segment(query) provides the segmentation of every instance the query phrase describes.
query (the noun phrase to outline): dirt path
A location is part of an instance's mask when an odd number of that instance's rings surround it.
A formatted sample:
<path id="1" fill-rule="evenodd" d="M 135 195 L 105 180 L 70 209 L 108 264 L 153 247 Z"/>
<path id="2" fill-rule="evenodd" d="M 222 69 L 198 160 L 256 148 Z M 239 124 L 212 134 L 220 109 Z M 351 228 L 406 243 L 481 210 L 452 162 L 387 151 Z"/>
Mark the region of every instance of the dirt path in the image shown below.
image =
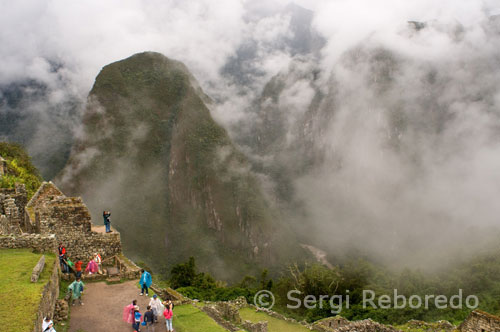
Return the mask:
<path id="1" fill-rule="evenodd" d="M 123 308 L 130 303 L 133 299 L 137 299 L 141 314 L 145 312 L 151 298 L 144 296 L 139 296 L 140 290 L 137 286 L 138 280 L 125 282 L 120 284 L 108 285 L 104 282 L 90 283 L 86 284 L 85 291 L 83 297 L 84 306 L 80 306 L 77 300 L 75 306 L 71 307 L 69 332 L 112 332 L 133 331 L 131 325 L 122 321 Z M 164 318 L 160 317 L 159 322 L 156 326 L 156 331 L 165 331 Z M 141 331 L 147 331 L 144 327 Z"/>

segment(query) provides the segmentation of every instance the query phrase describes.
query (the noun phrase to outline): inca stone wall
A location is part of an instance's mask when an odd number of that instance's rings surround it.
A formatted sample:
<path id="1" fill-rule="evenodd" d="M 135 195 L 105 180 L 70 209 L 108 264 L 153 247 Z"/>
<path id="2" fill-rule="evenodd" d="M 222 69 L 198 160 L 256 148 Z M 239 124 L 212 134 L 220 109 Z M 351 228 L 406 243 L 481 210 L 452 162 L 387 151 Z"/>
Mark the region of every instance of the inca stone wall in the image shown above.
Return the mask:
<path id="1" fill-rule="evenodd" d="M 53 266 L 47 266 L 44 268 L 52 268 L 52 273 L 50 278 L 44 288 L 34 324 L 33 332 L 37 332 L 42 331 L 42 324 L 43 318 L 49 315 L 52 317 L 54 313 L 55 304 L 59 296 L 59 277 L 60 273 L 59 266 L 59 261 L 56 257 Z"/>
<path id="2" fill-rule="evenodd" d="M 239 311 L 240 308 L 247 306 L 247 300 L 243 297 L 239 297 L 238 299 L 231 301 L 224 301 L 212 303 L 207 302 L 200 309 L 213 319 L 217 324 L 227 330 L 234 332 L 241 330 L 239 326 L 242 326 L 246 331 L 253 332 L 268 332 L 267 321 L 265 321 L 254 323 L 246 320 L 242 321 Z"/>
<path id="3" fill-rule="evenodd" d="M 25 216 L 25 207 L 27 203 L 27 193 L 24 184 L 16 184 L 15 189 L 7 188 L 0 188 L 0 234 L 19 234 L 23 231 L 26 231 Z"/>
<path id="4" fill-rule="evenodd" d="M 332 331 L 338 328 L 343 327 L 349 325 L 350 321 L 340 316 L 336 316 L 329 318 L 323 319 L 319 321 L 314 324 L 314 329 L 317 331 Z"/>
<path id="5" fill-rule="evenodd" d="M 216 322 L 218 325 L 229 331 L 234 332 L 241 330 L 235 325 L 231 322 L 224 319 L 220 312 L 219 312 L 215 306 L 211 305 L 206 305 L 200 308 L 200 309 Z"/>
<path id="6" fill-rule="evenodd" d="M 434 331 L 439 332 L 449 332 L 457 330 L 457 327 L 449 322 L 450 321 L 442 320 L 435 322 L 426 322 L 418 320 L 411 320 L 407 322 L 408 328 L 413 329 L 424 330 L 430 332 Z"/>
<path id="7" fill-rule="evenodd" d="M 30 248 L 34 250 L 32 251 L 43 253 L 52 253 L 56 252 L 57 248 L 57 244 L 56 240 L 55 235 L 51 234 L 27 234 L 26 233 L 19 235 L 0 235 L 0 248 L 15 249 Z"/>
<path id="8" fill-rule="evenodd" d="M 66 246 L 68 256 L 72 261 L 81 260 L 86 263 L 92 258 L 94 253 L 99 253 L 103 259 L 105 259 L 118 254 L 121 253 L 121 242 L 119 233 L 94 233 L 96 232 L 80 233 L 77 232 L 73 233 L 68 233 L 57 237 L 58 242 L 62 242 Z"/>
<path id="9" fill-rule="evenodd" d="M 87 233 L 91 231 L 91 217 L 89 211 L 80 198 L 58 196 L 53 198 L 42 208 L 38 208 L 35 210 L 38 214 L 39 218 L 37 222 L 39 225 L 40 233 L 52 233 L 59 237 L 60 235 L 75 232 L 80 232 Z"/>
<path id="10" fill-rule="evenodd" d="M 38 252 L 54 252 L 57 248 L 58 243 L 63 243 L 67 250 L 68 257 L 72 260 L 80 260 L 87 262 L 97 251 L 103 259 L 121 253 L 121 240 L 118 232 L 104 233 L 92 231 L 91 215 L 80 197 L 66 197 L 52 182 L 44 182 L 28 203 L 24 185 L 16 185 L 16 189 L 0 189 L 0 235 L 6 235 L 0 237 L 0 248 L 31 248 Z"/>
<path id="11" fill-rule="evenodd" d="M 346 319 L 338 316 L 321 320 L 313 324 L 312 330 L 316 331 L 325 332 L 401 332 L 401 331 L 389 325 L 381 324 L 370 319 L 363 320 L 359 321 L 349 321 Z"/>
<path id="12" fill-rule="evenodd" d="M 37 208 L 42 207 L 48 203 L 52 197 L 65 196 L 52 182 L 43 182 L 40 187 L 27 204 L 27 209 L 32 208 Z"/>
<path id="13" fill-rule="evenodd" d="M 245 330 L 251 332 L 267 332 L 268 330 L 268 323 L 267 321 L 263 321 L 255 323 L 245 320 L 242 325 Z"/>
<path id="14" fill-rule="evenodd" d="M 28 203 L 26 209 L 28 211 L 27 217 L 37 233 L 46 234 L 54 234 L 58 243 L 62 243 L 66 247 L 67 255 L 72 261 L 81 260 L 85 263 L 91 259 L 96 252 L 100 254 L 103 259 L 105 259 L 121 253 L 121 243 L 120 234 L 116 232 L 108 233 L 94 232 L 92 229 L 91 216 L 89 210 L 80 197 L 66 197 L 52 182 L 44 182 L 39 189 Z"/>
<path id="15" fill-rule="evenodd" d="M 478 310 L 474 310 L 464 322 L 458 327 L 461 332 L 495 332 L 500 331 L 500 317 L 492 315 L 482 311 Z"/>

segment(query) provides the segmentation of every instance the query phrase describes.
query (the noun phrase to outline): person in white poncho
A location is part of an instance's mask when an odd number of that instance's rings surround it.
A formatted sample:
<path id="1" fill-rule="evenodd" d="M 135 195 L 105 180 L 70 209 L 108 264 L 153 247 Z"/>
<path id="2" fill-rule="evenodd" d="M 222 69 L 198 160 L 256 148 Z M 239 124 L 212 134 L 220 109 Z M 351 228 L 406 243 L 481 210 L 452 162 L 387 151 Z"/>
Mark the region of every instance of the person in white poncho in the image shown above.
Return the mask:
<path id="1" fill-rule="evenodd" d="M 42 324 L 42 332 L 56 332 L 56 331 L 53 327 L 53 322 L 48 315 L 43 321 Z"/>
<path id="2" fill-rule="evenodd" d="M 156 323 L 158 320 L 158 316 L 162 314 L 164 310 L 164 307 L 161 300 L 160 300 L 156 294 L 154 294 L 152 299 L 150 300 L 149 304 L 151 307 L 153 311 L 155 318 Z"/>
<path id="3" fill-rule="evenodd" d="M 102 270 L 101 266 L 102 260 L 100 254 L 96 253 L 94 253 L 94 258 L 93 258 L 98 267 L 98 273 L 101 274 L 102 274 Z"/>

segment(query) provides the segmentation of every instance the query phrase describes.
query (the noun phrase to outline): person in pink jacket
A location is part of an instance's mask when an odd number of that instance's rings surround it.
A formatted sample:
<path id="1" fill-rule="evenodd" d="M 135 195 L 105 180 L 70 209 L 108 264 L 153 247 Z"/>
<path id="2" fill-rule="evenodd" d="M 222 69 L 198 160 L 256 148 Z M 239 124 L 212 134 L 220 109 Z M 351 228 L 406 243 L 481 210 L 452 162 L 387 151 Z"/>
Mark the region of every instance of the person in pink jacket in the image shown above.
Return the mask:
<path id="1" fill-rule="evenodd" d="M 171 332 L 174 331 L 172 325 L 172 316 L 173 318 L 172 306 L 166 306 L 164 311 L 163 314 L 165 318 L 167 331 Z"/>
<path id="2" fill-rule="evenodd" d="M 126 323 L 132 324 L 134 321 L 134 308 L 137 304 L 137 300 L 133 300 L 132 303 L 124 307 L 123 312 L 123 321 L 128 322 Z"/>

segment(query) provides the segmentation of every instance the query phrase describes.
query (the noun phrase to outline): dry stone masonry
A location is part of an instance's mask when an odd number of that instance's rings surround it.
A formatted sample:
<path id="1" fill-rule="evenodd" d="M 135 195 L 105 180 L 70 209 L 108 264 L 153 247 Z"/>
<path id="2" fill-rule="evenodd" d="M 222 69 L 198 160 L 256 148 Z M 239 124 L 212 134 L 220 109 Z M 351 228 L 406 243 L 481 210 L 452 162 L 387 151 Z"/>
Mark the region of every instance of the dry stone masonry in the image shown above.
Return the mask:
<path id="1" fill-rule="evenodd" d="M 31 278 L 31 282 L 37 282 L 45 266 L 45 255 L 42 255 L 38 262 L 35 266 L 33 270 Z"/>
<path id="2" fill-rule="evenodd" d="M 24 233 L 20 235 L 0 235 L 0 248 L 15 249 L 31 248 L 34 252 L 45 253 L 54 253 L 57 248 L 57 244 L 56 239 L 54 234 L 32 234 Z"/>
<path id="3" fill-rule="evenodd" d="M 58 259 L 55 259 L 52 268 L 52 273 L 48 281 L 45 285 L 43 291 L 41 295 L 41 301 L 39 305 L 34 323 L 34 327 L 33 331 L 36 332 L 42 331 L 42 321 L 44 317 L 49 316 L 53 316 L 54 312 L 55 304 L 59 296 L 59 278 L 60 272 Z"/>
<path id="4" fill-rule="evenodd" d="M 464 332 L 495 332 L 500 331 L 500 317 L 492 315 L 488 313 L 478 310 L 474 310 L 469 316 L 459 327 L 459 331 Z"/>
<path id="5" fill-rule="evenodd" d="M 92 225 L 90 212 L 80 197 L 67 197 L 51 182 L 44 182 L 28 203 L 26 207 L 26 218 L 28 222 L 37 233 L 44 234 L 54 234 L 57 242 L 63 243 L 66 248 L 68 257 L 73 261 L 80 260 L 87 262 L 92 258 L 94 253 L 98 252 L 103 259 L 109 258 L 121 253 L 121 245 L 120 234 L 117 232 L 108 233 L 96 232 L 92 230 Z"/>
<path id="6" fill-rule="evenodd" d="M 69 307 L 68 302 L 62 299 L 58 299 L 55 304 L 55 308 L 53 318 L 53 320 L 56 324 L 61 321 L 65 321 L 68 319 L 69 311 Z"/>
<path id="7" fill-rule="evenodd" d="M 267 321 L 263 321 L 255 323 L 245 320 L 242 325 L 245 330 L 251 332 L 267 332 L 268 330 L 268 325 Z"/>
<path id="8" fill-rule="evenodd" d="M 350 321 L 344 318 L 339 316 L 334 316 L 336 317 L 327 318 L 319 321 L 313 324 L 312 329 L 313 331 L 328 332 L 401 332 L 401 331 L 389 325 L 385 325 L 371 320 L 372 319 L 367 319 L 359 321 Z"/>
<path id="9" fill-rule="evenodd" d="M 121 253 L 121 245 L 120 234 L 116 232 L 108 233 L 96 232 L 92 230 L 91 216 L 87 207 L 79 197 L 67 197 L 51 182 L 44 182 L 28 203 L 24 185 L 16 185 L 16 189 L 0 189 L 0 248 L 31 248 L 38 252 L 55 252 L 58 243 L 63 243 L 67 250 L 68 257 L 74 261 L 79 260 L 86 262 L 92 258 L 93 254 L 97 252 L 105 259 Z"/>
<path id="10" fill-rule="evenodd" d="M 25 208 L 27 201 L 27 195 L 25 187 L 23 184 L 16 184 L 15 189 L 7 188 L 0 188 L 0 234 L 21 234 L 26 229 L 25 218 Z"/>
<path id="11" fill-rule="evenodd" d="M 409 328 L 421 330 L 429 332 L 451 332 L 456 330 L 457 328 L 456 326 L 445 320 L 441 320 L 436 322 L 431 323 L 418 320 L 410 320 L 407 324 Z"/>
<path id="12" fill-rule="evenodd" d="M 207 303 L 202 307 L 200 309 L 213 319 L 217 324 L 227 330 L 234 332 L 241 331 L 240 326 L 249 332 L 268 332 L 268 325 L 267 321 L 262 321 L 255 323 L 246 320 L 242 321 L 239 311 L 242 307 L 248 306 L 246 299 L 244 297 L 240 297 L 235 300 L 229 301 L 211 303 Z"/>

